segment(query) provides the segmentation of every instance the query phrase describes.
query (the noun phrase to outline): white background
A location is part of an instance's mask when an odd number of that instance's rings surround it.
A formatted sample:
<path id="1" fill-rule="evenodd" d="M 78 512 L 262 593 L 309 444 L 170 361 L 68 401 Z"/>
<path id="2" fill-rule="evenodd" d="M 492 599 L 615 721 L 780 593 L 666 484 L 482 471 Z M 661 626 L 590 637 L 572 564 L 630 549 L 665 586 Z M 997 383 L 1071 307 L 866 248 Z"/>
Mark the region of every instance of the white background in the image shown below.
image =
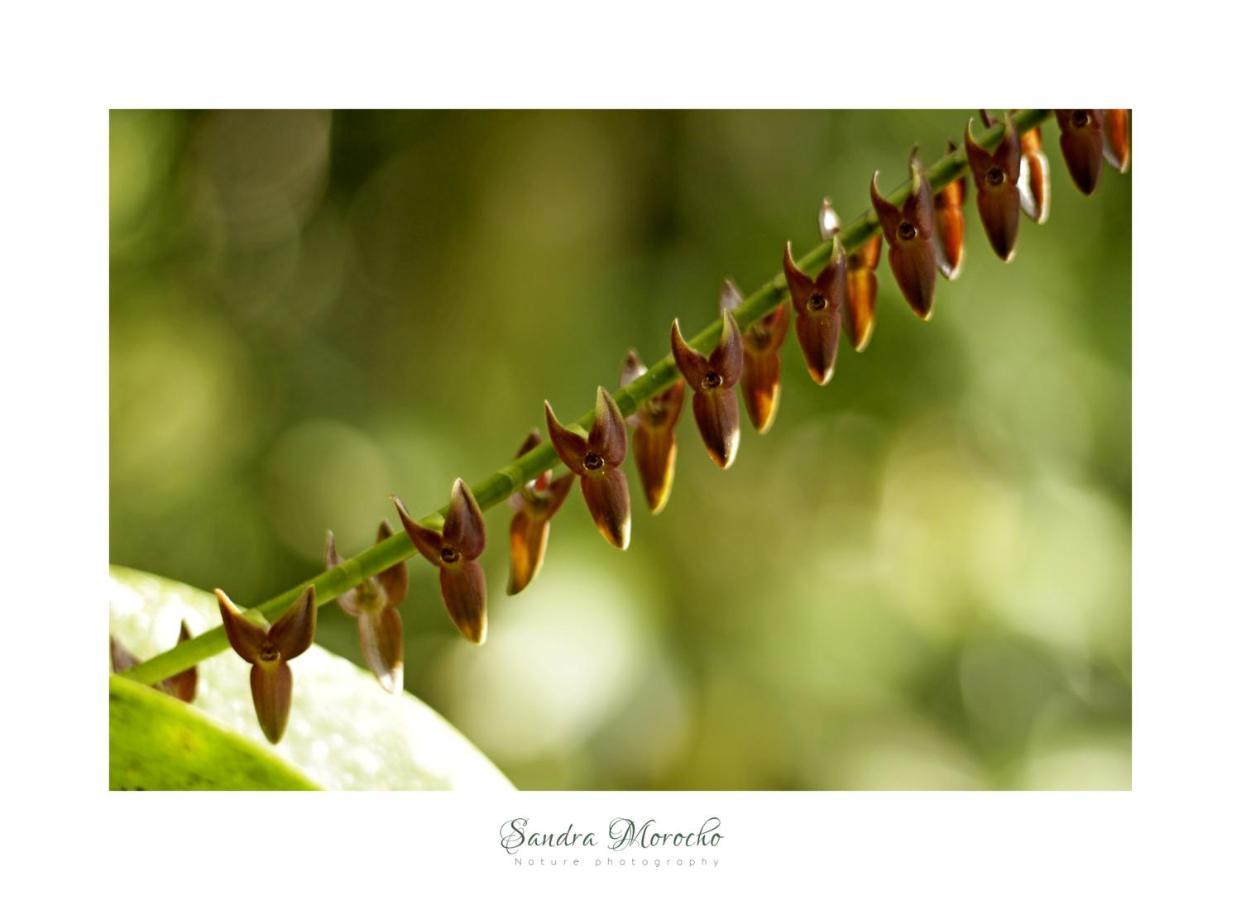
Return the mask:
<path id="1" fill-rule="evenodd" d="M 4 586 L 3 847 L 0 883 L 8 896 L 351 897 L 671 894 L 1008 897 L 1237 896 L 1238 609 L 1238 256 L 1241 251 L 1233 103 L 1235 31 L 1188 2 L 1156 12 L 1086 3 L 999 4 L 761 3 L 739 18 L 722 5 L 539 3 L 446 5 L 216 2 L 189 7 L 165 3 L 50 4 L 6 12 L 0 30 L 0 82 L 5 112 L 0 138 L 0 247 L 4 348 Z M 1109 794 L 518 794 L 507 797 L 451 795 L 110 795 L 106 790 L 105 608 L 96 601 L 107 562 L 107 109 L 111 106 L 709 106 L 713 107 L 1048 106 L 1134 106 L 1134 443 L 1135 687 L 1133 792 Z M 548 827 L 604 830 L 612 816 L 655 817 L 662 826 L 691 829 L 712 814 L 722 819 L 718 869 L 516 870 L 497 844 L 499 823 L 520 814 Z"/>

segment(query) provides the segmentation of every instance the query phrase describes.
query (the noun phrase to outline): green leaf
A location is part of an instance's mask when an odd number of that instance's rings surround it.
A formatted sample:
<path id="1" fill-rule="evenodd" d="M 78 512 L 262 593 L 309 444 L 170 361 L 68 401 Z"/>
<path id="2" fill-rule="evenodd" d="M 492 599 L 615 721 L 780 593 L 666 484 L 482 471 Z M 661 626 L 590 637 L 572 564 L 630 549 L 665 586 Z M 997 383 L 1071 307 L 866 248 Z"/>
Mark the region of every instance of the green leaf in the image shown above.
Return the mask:
<path id="1" fill-rule="evenodd" d="M 109 787 L 114 790 L 302 790 L 318 788 L 314 783 L 275 754 L 226 729 L 185 703 L 151 688 L 115 675 L 109 677 Z"/>
<path id="2" fill-rule="evenodd" d="M 249 666 L 230 651 L 207 659 L 198 666 L 198 693 L 192 708 L 153 689 L 114 676 L 110 693 L 110 784 L 115 789 L 385 789 L 396 790 L 463 789 L 508 790 L 513 786 L 486 757 L 439 715 L 411 694 L 388 695 L 368 672 L 316 645 L 290 663 L 294 674 L 293 706 L 288 729 L 280 745 L 269 746 L 256 722 L 249 690 Z M 217 601 L 208 593 L 146 573 L 113 566 L 109 599 L 111 634 L 140 659 L 147 659 L 174 645 L 183 618 L 195 636 L 220 624 Z"/>

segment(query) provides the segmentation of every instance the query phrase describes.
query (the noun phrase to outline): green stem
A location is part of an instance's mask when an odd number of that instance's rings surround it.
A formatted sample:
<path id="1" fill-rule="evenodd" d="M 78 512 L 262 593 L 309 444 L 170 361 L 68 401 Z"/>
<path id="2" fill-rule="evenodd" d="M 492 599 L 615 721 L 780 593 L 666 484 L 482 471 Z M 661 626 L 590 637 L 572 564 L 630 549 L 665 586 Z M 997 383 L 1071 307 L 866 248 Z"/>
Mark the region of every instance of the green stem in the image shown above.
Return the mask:
<path id="1" fill-rule="evenodd" d="M 309 586 L 314 586 L 320 607 L 364 580 L 415 554 L 414 548 L 403 531 L 327 571 L 254 607 L 268 620 L 275 618 Z M 125 676 L 144 684 L 154 684 L 228 648 L 228 642 L 222 627 L 216 627 L 126 671 Z M 483 510 L 501 503 L 521 485 L 560 463 L 550 443 L 546 441 L 470 488 Z M 641 377 L 613 394 L 623 414 L 628 415 L 643 401 L 671 386 L 680 376 L 670 353 L 657 362 Z M 782 273 L 764 284 L 733 311 L 743 329 L 774 310 L 786 295 L 786 284 Z M 927 176 L 935 193 L 965 173 L 968 165 L 963 147 L 944 156 L 927 169 Z M 856 250 L 879 230 L 877 217 L 872 208 L 839 232 L 846 251 Z M 817 272 L 829 259 L 831 243 L 820 243 L 796 261 L 801 270 Z M 689 341 L 699 350 L 708 351 L 718 343 L 723 321 L 719 317 Z M 1018 132 L 1026 132 L 1050 116 L 1050 110 L 1021 110 L 1012 115 Z M 978 143 L 991 150 L 999 143 L 1003 127 L 999 122 L 978 136 Z M 887 197 L 894 203 L 900 204 L 909 193 L 908 179 Z M 422 520 L 425 525 L 438 528 L 447 510 L 445 506 Z M 593 421 L 593 410 L 580 417 L 575 424 L 587 430 Z"/>

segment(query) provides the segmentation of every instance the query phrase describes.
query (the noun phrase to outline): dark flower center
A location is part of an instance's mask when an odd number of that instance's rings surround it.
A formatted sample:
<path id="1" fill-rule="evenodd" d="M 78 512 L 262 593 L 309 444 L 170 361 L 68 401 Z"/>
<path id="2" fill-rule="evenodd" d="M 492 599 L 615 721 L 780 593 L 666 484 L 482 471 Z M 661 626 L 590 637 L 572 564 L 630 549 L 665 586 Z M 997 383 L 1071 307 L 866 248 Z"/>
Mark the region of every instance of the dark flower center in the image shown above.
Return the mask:
<path id="1" fill-rule="evenodd" d="M 721 375 L 713 371 L 709 371 L 702 380 L 702 386 L 706 389 L 713 389 L 721 386 L 723 380 Z"/>
<path id="2" fill-rule="evenodd" d="M 824 309 L 827 305 L 827 301 L 823 294 L 815 291 L 810 297 L 808 301 L 808 306 L 811 310 L 820 311 Z"/>
<path id="3" fill-rule="evenodd" d="M 998 166 L 993 166 L 986 171 L 986 180 L 989 185 L 994 186 L 998 186 L 1004 183 L 1006 177 L 1004 171 Z"/>
<path id="4" fill-rule="evenodd" d="M 278 660 L 279 656 L 279 651 L 272 643 L 264 642 L 260 649 L 259 657 L 262 661 L 271 662 Z"/>
<path id="5" fill-rule="evenodd" d="M 898 229 L 898 236 L 904 240 L 913 240 L 917 235 L 917 228 L 911 223 L 906 221 L 901 223 Z"/>
<path id="6" fill-rule="evenodd" d="M 1091 119 L 1089 111 L 1085 110 L 1074 110 L 1071 117 L 1072 124 L 1078 128 L 1082 128 L 1090 124 Z"/>
<path id="7" fill-rule="evenodd" d="M 586 453 L 583 459 L 583 466 L 589 470 L 598 470 L 603 466 L 604 462 L 601 456 L 593 451 Z"/>
<path id="8" fill-rule="evenodd" d="M 455 547 L 449 546 L 444 546 L 439 553 L 442 561 L 449 564 L 457 562 L 460 558 L 460 553 Z"/>

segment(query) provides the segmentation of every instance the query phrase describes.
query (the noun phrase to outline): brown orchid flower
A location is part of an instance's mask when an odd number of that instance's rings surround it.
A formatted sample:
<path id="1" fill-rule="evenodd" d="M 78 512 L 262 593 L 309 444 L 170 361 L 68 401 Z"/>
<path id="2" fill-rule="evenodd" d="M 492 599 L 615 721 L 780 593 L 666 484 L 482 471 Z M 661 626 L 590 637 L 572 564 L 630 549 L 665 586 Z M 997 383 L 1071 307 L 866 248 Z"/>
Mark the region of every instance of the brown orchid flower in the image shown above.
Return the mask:
<path id="1" fill-rule="evenodd" d="M 641 403 L 628 421 L 633 430 L 633 453 L 647 504 L 653 514 L 657 514 L 664 508 L 670 495 L 675 469 L 677 450 L 675 427 L 683 406 L 685 384 L 678 378 L 671 387 Z M 622 368 L 620 384 L 623 389 L 646 372 L 646 368 L 634 350 L 630 350 Z"/>
<path id="2" fill-rule="evenodd" d="M 883 241 L 881 233 L 877 232 L 847 257 L 848 301 L 844 318 L 845 330 L 855 351 L 862 352 L 872 337 L 877 299 L 877 278 L 875 273 L 879 263 Z"/>
<path id="3" fill-rule="evenodd" d="M 1077 187 L 1086 195 L 1093 193 L 1098 182 L 1103 156 L 1102 109 L 1076 109 L 1072 110 L 1056 110 L 1055 114 L 1061 131 L 1060 146 L 1072 179 Z"/>
<path id="4" fill-rule="evenodd" d="M 408 575 L 404 562 L 400 561 L 373 577 L 369 577 L 353 588 L 338 597 L 338 603 L 345 612 L 358 621 L 358 632 L 362 656 L 385 690 L 395 694 L 403 689 L 403 632 L 401 618 L 396 608 L 406 595 L 408 587 Z M 329 569 L 339 566 L 341 561 L 336 549 L 334 534 L 328 530 L 325 547 L 325 561 Z M 394 533 L 386 521 L 381 521 L 375 543 L 382 543 Z"/>
<path id="5" fill-rule="evenodd" d="M 939 270 L 947 280 L 954 280 L 959 276 L 963 262 L 965 225 L 964 206 L 967 192 L 965 176 L 961 176 L 945 186 L 934 198 L 935 240 Z M 947 147 L 949 154 L 956 151 L 956 144 L 949 140 Z"/>
<path id="6" fill-rule="evenodd" d="M 192 703 L 196 696 L 197 678 L 197 670 L 194 666 L 167 678 L 153 686 L 157 689 L 187 703 Z M 121 642 L 110 635 L 110 651 L 112 672 L 119 674 L 128 671 L 140 662 Z M 191 638 L 187 624 L 182 620 L 177 644 L 181 644 Z"/>
<path id="7" fill-rule="evenodd" d="M 560 458 L 573 474 L 580 477 L 582 493 L 591 516 L 601 534 L 614 546 L 622 550 L 628 548 L 631 526 L 630 501 L 626 477 L 620 467 L 627 453 L 628 442 L 624 419 L 613 397 L 601 385 L 597 391 L 594 421 L 588 435 L 584 435 L 561 424 L 556 418 L 549 402 L 545 402 L 545 414 L 551 440 Z"/>
<path id="8" fill-rule="evenodd" d="M 832 236 L 832 255 L 824 269 L 813 279 L 799 268 L 793 259 L 791 243 L 787 243 L 783 261 L 783 269 L 796 314 L 795 331 L 811 377 L 819 385 L 826 385 L 832 379 L 837 354 L 843 314 L 848 292 L 847 265 L 844 250 L 838 236 Z"/>
<path id="9" fill-rule="evenodd" d="M 976 191 L 979 214 L 991 246 L 1002 261 L 1008 262 L 1014 254 L 1020 216 L 1021 201 L 1018 187 L 1021 157 L 1020 143 L 1011 116 L 1005 115 L 1003 135 L 995 150 L 990 152 L 977 143 L 972 132 L 972 118 L 967 122 L 965 133 L 966 152 Z"/>
<path id="10" fill-rule="evenodd" d="M 1130 159 L 1129 134 L 1130 118 L 1128 109 L 1108 109 L 1104 111 L 1104 122 L 1103 131 L 1104 141 L 1103 150 L 1105 159 L 1118 171 L 1122 173 L 1127 171 Z"/>
<path id="11" fill-rule="evenodd" d="M 392 498 L 403 526 L 412 543 L 425 559 L 438 568 L 442 599 L 450 618 L 466 638 L 477 644 L 485 642 L 487 630 L 485 573 L 476 561 L 485 548 L 485 527 L 481 509 L 464 481 L 458 478 L 453 485 L 447 514 L 444 519 L 442 532 L 424 526 L 414 520 L 398 496 Z"/>
<path id="12" fill-rule="evenodd" d="M 1041 129 L 1036 126 L 1024 132 L 1020 137 L 1021 159 L 1018 181 L 1018 187 L 1022 208 L 1026 215 L 1040 225 L 1045 223 L 1049 217 L 1050 207 L 1050 172 L 1048 159 L 1042 148 Z"/>
<path id="13" fill-rule="evenodd" d="M 515 595 L 524 589 L 534 578 L 542 567 L 550 530 L 550 520 L 566 499 L 574 478 L 571 471 L 551 480 L 549 469 L 522 485 L 509 499 L 515 511 L 510 526 L 510 571 L 507 589 L 508 595 Z M 541 435 L 535 428 L 529 434 L 515 456 L 521 457 L 541 443 Z"/>
<path id="14" fill-rule="evenodd" d="M 914 312 L 922 319 L 929 320 L 932 315 L 937 263 L 933 239 L 934 220 L 931 187 L 914 147 L 909 159 L 910 177 L 909 194 L 900 207 L 890 202 L 878 190 L 878 170 L 873 176 L 870 188 L 872 202 L 889 248 L 889 262 L 899 287 Z"/>
<path id="15" fill-rule="evenodd" d="M 685 340 L 679 327 L 679 321 L 674 320 L 671 335 L 671 346 L 679 371 L 693 392 L 693 409 L 695 420 L 709 456 L 720 468 L 727 469 L 735 459 L 740 437 L 738 404 L 733 388 L 741 378 L 744 355 L 740 329 L 730 310 L 723 313 L 724 323 L 719 343 L 709 356 L 700 353 Z"/>
<path id="16" fill-rule="evenodd" d="M 269 628 L 260 625 L 245 616 L 219 588 L 215 590 L 225 630 L 230 644 L 241 658 L 252 665 L 250 679 L 252 696 L 259 724 L 270 743 L 278 743 L 286 728 L 291 708 L 292 674 L 288 661 L 304 653 L 312 643 L 316 625 L 317 611 L 314 586 L 310 585 Z"/>
<path id="17" fill-rule="evenodd" d="M 740 382 L 741 392 L 749 418 L 758 433 L 763 434 L 771 428 L 778 408 L 781 390 L 780 381 L 781 372 L 779 350 L 787 334 L 789 321 L 788 307 L 782 302 L 770 313 L 758 320 L 742 333 L 743 367 Z M 720 304 L 721 312 L 732 312 L 744 301 L 741 292 L 731 280 L 726 279 L 721 287 Z"/>

